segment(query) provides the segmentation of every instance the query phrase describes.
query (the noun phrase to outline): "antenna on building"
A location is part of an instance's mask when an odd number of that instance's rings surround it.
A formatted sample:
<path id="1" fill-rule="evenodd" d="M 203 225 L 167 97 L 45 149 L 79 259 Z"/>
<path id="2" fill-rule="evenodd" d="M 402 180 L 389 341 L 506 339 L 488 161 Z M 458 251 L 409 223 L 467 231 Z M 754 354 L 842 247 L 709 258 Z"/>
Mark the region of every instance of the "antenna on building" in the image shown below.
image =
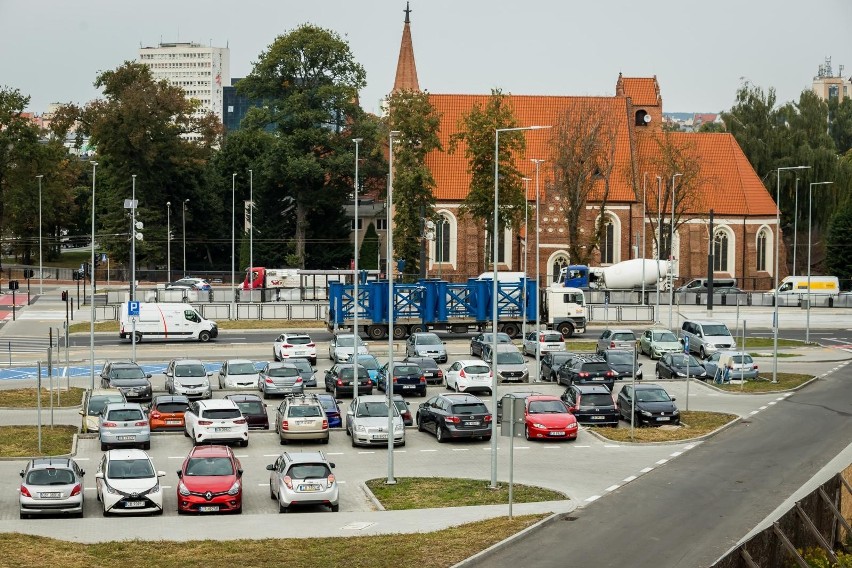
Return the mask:
<path id="1" fill-rule="evenodd" d="M 844 65 L 840 64 L 842 65 L 839 65 L 839 71 L 838 75 L 839 77 L 843 77 Z"/>

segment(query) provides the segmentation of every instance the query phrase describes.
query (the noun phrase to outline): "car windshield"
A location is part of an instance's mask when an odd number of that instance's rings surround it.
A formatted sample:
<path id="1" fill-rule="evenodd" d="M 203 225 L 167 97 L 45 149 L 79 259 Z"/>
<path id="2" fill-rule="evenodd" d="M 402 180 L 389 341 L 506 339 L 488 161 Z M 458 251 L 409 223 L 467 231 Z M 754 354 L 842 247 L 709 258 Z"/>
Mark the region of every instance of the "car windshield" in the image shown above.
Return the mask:
<path id="1" fill-rule="evenodd" d="M 613 401 L 611 395 L 603 393 L 590 393 L 581 395 L 581 406 L 613 406 Z"/>
<path id="2" fill-rule="evenodd" d="M 687 366 L 687 363 L 691 367 L 697 367 L 702 366 L 702 363 L 697 360 L 694 356 L 681 353 L 677 353 L 672 355 L 672 362 L 674 366 L 683 367 Z"/>
<path id="3" fill-rule="evenodd" d="M 422 359 L 412 359 L 412 361 L 416 363 L 421 369 L 426 370 L 433 370 L 438 369 L 438 366 L 434 359 L 428 358 Z"/>
<path id="4" fill-rule="evenodd" d="M 487 374 L 490 372 L 490 368 L 486 365 L 469 365 L 464 367 L 463 371 L 467 374 Z"/>
<path id="5" fill-rule="evenodd" d="M 287 343 L 294 345 L 306 345 L 312 342 L 309 336 L 288 336 L 286 339 Z"/>
<path id="6" fill-rule="evenodd" d="M 322 409 L 316 405 L 292 405 L 289 410 L 289 417 L 318 417 L 322 416 Z"/>
<path id="7" fill-rule="evenodd" d="M 221 408 L 219 409 L 207 409 L 202 412 L 202 417 L 209 419 L 232 419 L 241 418 L 242 414 L 238 408 Z"/>
<path id="8" fill-rule="evenodd" d="M 440 345 L 441 343 L 440 339 L 434 335 L 424 335 L 416 338 L 416 345 Z"/>
<path id="9" fill-rule="evenodd" d="M 551 401 L 543 401 L 538 400 L 534 401 L 530 401 L 528 410 L 530 414 L 564 413 L 568 411 L 567 410 L 564 404 L 558 401 L 553 400 Z"/>
<path id="10" fill-rule="evenodd" d="M 266 410 L 263 404 L 259 401 L 252 400 L 250 401 L 239 401 L 235 402 L 243 415 L 266 415 Z"/>
<path id="11" fill-rule="evenodd" d="M 452 406 L 452 413 L 457 414 L 487 414 L 488 411 L 486 407 L 483 403 L 462 403 L 460 404 L 456 404 Z"/>
<path id="12" fill-rule="evenodd" d="M 388 417 L 388 407 L 386 402 L 363 402 L 357 405 L 356 417 Z M 399 416 L 395 406 L 393 412 L 395 416 Z"/>
<path id="13" fill-rule="evenodd" d="M 626 351 L 620 351 L 610 350 L 607 354 L 608 359 L 610 363 L 617 364 L 633 364 L 635 359 L 632 352 Z"/>
<path id="14" fill-rule="evenodd" d="M 294 359 L 289 359 L 289 363 L 297 368 L 301 372 L 313 372 L 313 368 L 311 367 L 310 363 L 307 359 L 297 358 L 292 358 Z"/>
<path id="15" fill-rule="evenodd" d="M 496 360 L 498 364 L 524 364 L 524 359 L 520 352 L 514 351 L 510 351 L 506 352 L 498 352 Z"/>
<path id="16" fill-rule="evenodd" d="M 363 367 L 369 370 L 376 370 L 380 367 L 378 361 L 373 355 L 363 355 L 358 357 L 358 364 Z"/>
<path id="17" fill-rule="evenodd" d="M 120 395 L 100 395 L 98 396 L 92 396 L 89 402 L 88 411 L 88 415 L 93 416 L 100 415 L 108 403 L 119 403 L 124 402 L 124 397 Z"/>
<path id="18" fill-rule="evenodd" d="M 190 458 L 186 467 L 185 475 L 190 476 L 229 476 L 234 474 L 233 462 L 228 457 L 207 457 L 205 458 Z"/>
<path id="19" fill-rule="evenodd" d="M 143 370 L 137 367 L 128 367 L 124 368 L 114 368 L 110 373 L 110 377 L 115 380 L 116 379 L 120 380 L 125 379 L 142 379 L 146 378 Z"/>
<path id="20" fill-rule="evenodd" d="M 338 412 L 337 402 L 333 397 L 329 396 L 322 396 L 318 397 L 322 406 L 324 410 L 328 413 L 329 410 L 333 410 L 334 412 Z"/>
<path id="21" fill-rule="evenodd" d="M 637 392 L 637 398 L 638 402 L 663 402 L 671 400 L 667 392 L 662 389 L 642 389 Z"/>
<path id="22" fill-rule="evenodd" d="M 233 375 L 250 375 L 257 374 L 257 371 L 253 363 L 249 362 L 245 362 L 241 363 L 232 363 L 229 367 L 228 374 Z"/>
<path id="23" fill-rule="evenodd" d="M 202 377 L 206 376 L 206 370 L 202 364 L 190 364 L 188 365 L 177 365 L 174 369 L 174 375 L 177 377 Z"/>
<path id="24" fill-rule="evenodd" d="M 714 324 L 712 325 L 703 325 L 704 336 L 731 336 L 730 332 L 727 327 L 723 324 Z"/>
<path id="25" fill-rule="evenodd" d="M 37 469 L 31 470 L 27 475 L 25 484 L 29 485 L 68 485 L 75 482 L 75 475 L 71 470 L 65 469 L 47 468 L 45 469 Z"/>
<path id="26" fill-rule="evenodd" d="M 188 409 L 189 405 L 187 402 L 181 402 L 168 402 L 160 403 L 156 405 L 156 411 L 163 413 L 183 413 Z"/>
<path id="27" fill-rule="evenodd" d="M 669 342 L 674 343 L 678 342 L 677 338 L 673 333 L 669 332 L 654 332 L 652 335 L 653 340 L 659 342 Z"/>
<path id="28" fill-rule="evenodd" d="M 291 466 L 287 474 L 290 478 L 303 480 L 312 479 L 319 479 L 326 478 L 332 473 L 326 464 L 319 463 L 317 464 L 295 464 Z"/>
<path id="29" fill-rule="evenodd" d="M 107 476 L 110 479 L 135 479 L 150 478 L 155 476 L 154 470 L 150 461 L 146 459 L 128 459 L 126 460 L 111 460 L 108 465 Z"/>
<path id="30" fill-rule="evenodd" d="M 136 421 L 143 420 L 143 415 L 140 409 L 119 409 L 109 410 L 106 420 L 119 422 Z"/>
<path id="31" fill-rule="evenodd" d="M 337 341 L 337 347 L 353 347 L 355 343 L 354 342 L 354 336 L 338 336 Z M 363 342 L 359 340 L 359 346 L 363 345 Z"/>
<path id="32" fill-rule="evenodd" d="M 295 377 L 299 375 L 298 369 L 294 367 L 273 367 L 268 370 L 268 376 L 275 377 Z"/>
<path id="33" fill-rule="evenodd" d="M 635 341 L 635 335 L 631 332 L 620 332 L 612 334 L 612 341 Z"/>

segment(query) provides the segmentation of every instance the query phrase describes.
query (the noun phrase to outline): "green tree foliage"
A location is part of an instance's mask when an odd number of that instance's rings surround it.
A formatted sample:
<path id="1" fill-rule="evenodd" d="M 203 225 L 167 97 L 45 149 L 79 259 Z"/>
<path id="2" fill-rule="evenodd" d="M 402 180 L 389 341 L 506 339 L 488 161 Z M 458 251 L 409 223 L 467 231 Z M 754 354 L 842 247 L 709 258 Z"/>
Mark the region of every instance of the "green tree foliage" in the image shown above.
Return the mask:
<path id="1" fill-rule="evenodd" d="M 830 100 L 828 104 L 829 108 L 829 131 L 838 152 L 842 154 L 849 152 L 852 147 L 852 98 L 846 97 L 841 104 L 835 99 Z"/>
<path id="2" fill-rule="evenodd" d="M 363 237 L 359 253 L 359 270 L 373 270 L 378 269 L 380 241 L 379 236 L 372 221 L 368 226 Z"/>
<path id="3" fill-rule="evenodd" d="M 704 122 L 699 126 L 698 132 L 705 133 L 719 133 L 727 131 L 723 123 L 715 122 Z"/>
<path id="4" fill-rule="evenodd" d="M 394 143 L 394 190 L 393 203 L 395 211 L 394 220 L 394 258 L 406 260 L 406 272 L 417 273 L 419 269 L 420 252 L 422 244 L 422 225 L 424 221 L 435 217 L 434 177 L 424 161 L 429 152 L 442 149 L 437 133 L 440 127 L 440 116 L 431 104 L 427 93 L 420 92 L 402 91 L 393 94 L 390 98 L 388 123 L 391 131 L 400 132 Z"/>

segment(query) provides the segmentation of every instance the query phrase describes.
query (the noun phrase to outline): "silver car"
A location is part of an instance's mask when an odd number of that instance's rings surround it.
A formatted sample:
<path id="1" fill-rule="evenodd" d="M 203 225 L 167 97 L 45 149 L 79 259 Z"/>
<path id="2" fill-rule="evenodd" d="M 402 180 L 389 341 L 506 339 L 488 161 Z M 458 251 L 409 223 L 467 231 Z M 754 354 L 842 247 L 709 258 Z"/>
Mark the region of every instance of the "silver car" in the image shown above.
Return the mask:
<path id="1" fill-rule="evenodd" d="M 596 353 L 601 354 L 608 349 L 629 350 L 633 350 L 637 339 L 633 331 L 629 329 L 607 329 L 601 335 L 597 342 Z"/>
<path id="2" fill-rule="evenodd" d="M 99 438 L 102 451 L 106 451 L 114 446 L 138 446 L 143 449 L 150 449 L 150 427 L 148 419 L 141 405 L 137 403 L 112 403 L 105 407 L 99 418 Z"/>
<path id="3" fill-rule="evenodd" d="M 303 392 L 304 383 L 298 368 L 289 362 L 268 362 L 261 371 L 259 375 L 258 386 L 258 390 L 262 392 L 264 398 L 274 395 L 299 394 Z"/>
<path id="4" fill-rule="evenodd" d="M 343 362 L 348 362 L 354 354 L 356 341 L 356 335 L 349 333 L 340 333 L 333 336 L 329 345 L 329 358 L 336 363 Z M 358 350 L 358 354 L 368 354 L 369 352 L 366 345 L 358 336 L 357 340 Z"/>
<path id="5" fill-rule="evenodd" d="M 270 471 L 269 486 L 271 498 L 278 501 L 279 513 L 286 513 L 295 505 L 327 505 L 333 513 L 339 511 L 339 488 L 332 470 L 336 465 L 328 460 L 323 452 L 286 452 L 277 458 L 274 464 L 267 465 L 266 469 Z"/>
<path id="6" fill-rule="evenodd" d="M 719 382 L 732 379 L 739 380 L 753 380 L 757 379 L 759 374 L 757 365 L 750 354 L 746 353 L 731 351 L 718 351 L 709 356 L 707 360 L 703 361 L 703 365 L 707 373 L 707 378 L 714 381 Z M 725 376 L 725 367 L 728 368 L 727 379 Z"/>
<path id="7" fill-rule="evenodd" d="M 213 372 L 207 372 L 203 363 L 199 360 L 188 359 L 184 360 L 177 359 L 170 362 L 165 372 L 165 388 L 171 394 L 177 394 L 186 396 L 191 399 L 203 398 L 208 399 L 212 397 L 212 392 L 209 379 Z"/>
<path id="8" fill-rule="evenodd" d="M 365 395 L 354 399 L 347 410 L 345 426 L 347 434 L 350 435 L 353 447 L 361 445 L 387 445 L 389 436 L 388 427 L 388 409 L 386 397 L 382 395 Z M 392 405 L 392 417 L 394 445 L 405 446 L 405 435 L 404 422 L 395 405 Z"/>
<path id="9" fill-rule="evenodd" d="M 436 363 L 446 363 L 448 358 L 445 345 L 436 334 L 429 332 L 421 332 L 417 333 L 412 333 L 406 341 L 406 357 L 426 357 L 434 359 Z"/>
<path id="10" fill-rule="evenodd" d="M 513 344 L 497 344 L 496 366 L 497 378 L 498 382 L 518 382 L 525 383 L 529 382 L 529 372 L 524 357 Z M 492 361 L 491 352 L 492 347 L 490 345 L 483 348 L 483 359 L 490 366 Z"/>
<path id="11" fill-rule="evenodd" d="M 224 361 L 218 373 L 218 381 L 219 389 L 238 389 L 255 388 L 258 383 L 258 378 L 259 374 L 252 361 L 245 359 L 232 359 Z"/>
<path id="12" fill-rule="evenodd" d="M 31 460 L 20 474 L 22 480 L 20 488 L 20 518 L 24 519 L 34 515 L 70 515 L 83 518 L 84 502 L 83 477 L 85 473 L 73 459 L 52 457 L 50 458 L 38 458 Z"/>

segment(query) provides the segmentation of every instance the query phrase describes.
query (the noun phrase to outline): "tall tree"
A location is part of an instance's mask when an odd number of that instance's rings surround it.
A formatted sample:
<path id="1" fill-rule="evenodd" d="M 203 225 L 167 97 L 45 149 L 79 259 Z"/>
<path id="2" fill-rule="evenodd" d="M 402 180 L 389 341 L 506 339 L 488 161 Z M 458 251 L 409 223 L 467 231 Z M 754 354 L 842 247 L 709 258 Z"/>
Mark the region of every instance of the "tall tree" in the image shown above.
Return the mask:
<path id="1" fill-rule="evenodd" d="M 394 148 L 394 206 L 395 212 L 393 225 L 395 256 L 405 260 L 408 273 L 418 273 L 424 221 L 435 217 L 434 177 L 425 162 L 426 154 L 442 148 L 437 134 L 440 127 L 440 116 L 431 104 L 427 92 L 400 91 L 390 96 L 388 122 L 390 130 L 399 132 Z"/>
<path id="2" fill-rule="evenodd" d="M 380 239 L 375 227 L 374 223 L 370 222 L 365 232 L 359 252 L 359 270 L 374 270 L 379 268 L 379 257 Z"/>

